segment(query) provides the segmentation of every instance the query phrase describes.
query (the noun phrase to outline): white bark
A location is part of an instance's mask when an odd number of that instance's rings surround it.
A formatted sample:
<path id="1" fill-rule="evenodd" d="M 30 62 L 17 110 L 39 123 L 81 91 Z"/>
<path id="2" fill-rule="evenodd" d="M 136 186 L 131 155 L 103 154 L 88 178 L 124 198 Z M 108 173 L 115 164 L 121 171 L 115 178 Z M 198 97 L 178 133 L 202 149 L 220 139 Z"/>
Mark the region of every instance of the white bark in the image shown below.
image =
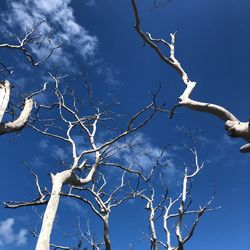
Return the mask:
<path id="1" fill-rule="evenodd" d="M 39 236 L 35 250 L 49 250 L 50 248 L 50 238 L 55 218 L 59 203 L 61 190 L 63 185 L 66 181 L 68 179 L 71 177 L 71 170 L 67 170 L 62 172 L 55 175 L 52 174 L 52 192 L 47 206 L 44 214 L 43 219 L 41 230 Z"/>
<path id="2" fill-rule="evenodd" d="M 151 202 L 150 207 L 150 216 L 149 218 L 150 226 L 152 237 L 151 243 L 154 250 L 158 250 L 157 237 L 155 226 L 155 222 L 154 224 L 155 218 L 155 208 L 154 210 L 153 205 L 151 201 L 150 204 Z"/>
<path id="3" fill-rule="evenodd" d="M 27 99 L 26 98 L 24 107 L 19 117 L 15 120 L 11 122 L 3 123 L 0 124 L 0 135 L 3 134 L 8 133 L 15 132 L 19 131 L 24 128 L 24 127 L 28 121 L 28 119 L 31 113 L 33 106 L 33 100 L 31 99 Z"/>
<path id="4" fill-rule="evenodd" d="M 33 100 L 30 98 L 26 98 L 25 101 L 24 107 L 19 117 L 15 120 L 11 122 L 3 123 L 2 122 L 3 117 L 5 113 L 9 102 L 11 89 L 11 85 L 9 81 L 8 82 L 7 80 L 0 83 L 0 135 L 3 134 L 7 133 L 16 132 L 22 129 L 26 124 L 31 113 L 33 106 Z"/>
<path id="5" fill-rule="evenodd" d="M 170 211 L 173 205 L 178 201 L 181 196 L 180 196 L 175 200 L 173 202 L 171 198 L 170 197 L 169 204 L 168 206 L 164 206 L 165 210 L 165 212 L 163 218 L 163 226 L 166 236 L 166 249 L 170 250 L 174 250 L 173 246 L 172 248 L 171 239 L 171 230 L 168 224 L 168 221 L 171 216 Z"/>
<path id="6" fill-rule="evenodd" d="M 0 83 L 0 122 L 2 122 L 3 117 L 9 102 L 10 94 L 11 85 L 9 81 L 4 81 Z"/>
<path id="7" fill-rule="evenodd" d="M 180 76 L 185 87 L 183 94 L 179 98 L 179 102 L 177 106 L 182 106 L 198 111 L 202 112 L 209 113 L 221 119 L 225 122 L 225 127 L 228 132 L 228 135 L 232 137 L 239 137 L 243 139 L 249 143 L 243 145 L 239 150 L 244 153 L 250 152 L 250 122 L 241 122 L 229 111 L 223 107 L 215 104 L 202 102 L 193 100 L 190 97 L 196 85 L 196 82 L 190 80 L 187 74 L 179 61 L 175 56 L 175 46 L 176 32 L 171 34 L 171 42 L 168 42 L 163 39 L 159 38 L 152 38 L 151 33 L 145 33 L 141 30 L 140 23 L 141 23 L 138 11 L 136 4 L 136 0 L 131 0 L 132 5 L 136 21 L 135 28 L 138 33 L 147 45 L 149 45 L 157 54 L 164 63 L 166 63 L 176 71 Z M 160 44 L 168 48 L 170 55 L 166 56 L 162 49 L 157 45 Z"/>
<path id="8" fill-rule="evenodd" d="M 82 116 L 77 109 L 75 99 L 73 99 L 73 107 L 67 105 L 67 101 L 64 98 L 65 93 L 60 90 L 59 86 L 60 77 L 55 77 L 51 75 L 55 85 L 54 93 L 58 101 L 55 106 L 54 102 L 52 106 L 36 105 L 38 115 L 39 110 L 44 109 L 48 112 L 54 107 L 59 109 L 60 122 L 58 128 L 62 126 L 61 123 L 64 123 L 67 128 L 66 132 L 63 136 L 60 129 L 60 133 L 58 133 L 49 131 L 50 126 L 45 123 L 43 127 L 41 122 L 30 124 L 28 125 L 41 134 L 61 140 L 69 144 L 71 148 L 72 165 L 70 169 L 56 174 L 52 176 L 52 192 L 45 211 L 41 229 L 36 247 L 36 250 L 49 250 L 50 242 L 50 238 L 52 231 L 53 225 L 60 199 L 60 195 L 66 195 L 61 193 L 63 184 L 69 184 L 76 187 L 84 185 L 92 181 L 101 161 L 105 159 L 105 152 L 116 142 L 124 137 L 146 125 L 156 112 L 157 108 L 154 101 L 137 113 L 130 119 L 129 124 L 126 130 L 100 145 L 96 146 L 95 137 L 98 123 L 104 118 L 106 119 L 107 113 L 106 107 L 102 112 L 100 109 L 93 106 L 96 110 L 96 114 L 92 116 Z M 78 152 L 76 143 L 72 135 L 72 130 L 77 127 L 84 131 L 82 135 L 83 140 L 85 140 L 85 135 L 89 141 L 91 146 L 90 149 L 83 148 L 80 152 Z M 67 194 L 68 197 L 73 196 L 89 204 L 96 213 L 99 214 L 91 203 L 91 202 L 82 197 L 71 194 Z M 95 154 L 95 162 L 92 164 L 87 164 L 85 156 L 90 154 Z M 105 231 L 105 243 L 109 246 L 108 229 L 107 220 Z M 83 179 L 75 173 L 76 170 L 85 172 Z M 140 122 L 136 123 L 145 113 L 150 113 Z M 118 201 L 114 206 L 121 204 L 127 197 Z M 36 94 L 47 88 L 45 85 L 43 90 L 34 93 Z"/>

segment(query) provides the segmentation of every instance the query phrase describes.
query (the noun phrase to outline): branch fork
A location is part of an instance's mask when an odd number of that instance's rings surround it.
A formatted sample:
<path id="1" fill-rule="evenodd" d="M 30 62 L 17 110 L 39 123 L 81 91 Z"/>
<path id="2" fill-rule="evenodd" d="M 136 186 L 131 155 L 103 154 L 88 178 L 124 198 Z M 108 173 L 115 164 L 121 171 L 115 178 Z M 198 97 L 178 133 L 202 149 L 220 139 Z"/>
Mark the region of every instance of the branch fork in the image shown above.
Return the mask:
<path id="1" fill-rule="evenodd" d="M 175 52 L 176 32 L 170 34 L 171 42 L 168 42 L 161 38 L 153 38 L 151 34 L 143 32 L 140 26 L 141 23 L 139 14 L 138 9 L 136 4 L 136 0 L 131 0 L 132 5 L 136 22 L 135 26 L 135 30 L 147 45 L 148 45 L 153 49 L 163 62 L 167 64 L 175 70 L 180 76 L 185 87 L 183 94 L 179 98 L 178 106 L 176 104 L 173 110 L 180 106 L 183 106 L 187 108 L 201 112 L 209 113 L 217 117 L 225 122 L 225 128 L 228 132 L 229 137 L 237 138 L 241 138 L 248 142 L 240 148 L 240 151 L 244 153 L 250 152 L 250 135 L 249 122 L 242 122 L 238 119 L 229 111 L 223 107 L 215 104 L 202 102 L 193 100 L 190 97 L 193 91 L 196 86 L 196 82 L 189 80 L 188 74 L 186 73 L 178 59 L 175 56 Z M 158 44 L 162 45 L 168 49 L 170 55 L 165 55 L 162 49 Z M 171 118 L 173 116 L 173 112 L 170 115 Z"/>

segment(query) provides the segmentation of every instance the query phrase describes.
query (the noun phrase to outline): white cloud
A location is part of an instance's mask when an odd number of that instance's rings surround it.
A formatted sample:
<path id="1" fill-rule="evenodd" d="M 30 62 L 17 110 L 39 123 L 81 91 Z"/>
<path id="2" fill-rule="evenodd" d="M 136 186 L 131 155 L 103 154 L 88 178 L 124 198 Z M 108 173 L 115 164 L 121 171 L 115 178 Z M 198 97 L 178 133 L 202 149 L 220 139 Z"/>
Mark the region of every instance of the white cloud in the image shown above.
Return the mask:
<path id="1" fill-rule="evenodd" d="M 51 148 L 51 150 L 53 153 L 53 155 L 55 159 L 66 160 L 68 156 L 64 148 L 61 147 L 57 145 L 53 145 Z"/>
<path id="2" fill-rule="evenodd" d="M 81 213 L 82 214 L 86 214 L 87 212 L 86 208 L 79 203 L 78 201 L 71 199 L 63 199 L 62 202 L 64 204 L 74 212 L 76 211 Z"/>
<path id="3" fill-rule="evenodd" d="M 199 137 L 198 135 L 198 141 L 201 145 L 205 147 L 209 145 L 214 144 L 214 141 L 210 138 L 200 135 Z"/>
<path id="4" fill-rule="evenodd" d="M 86 3 L 87 6 L 91 7 L 95 6 L 96 2 L 95 0 L 87 0 Z"/>
<path id="5" fill-rule="evenodd" d="M 154 145 L 148 137 L 141 133 L 138 133 L 134 138 L 130 138 L 132 142 L 132 146 L 126 147 L 126 143 L 117 142 L 114 148 L 122 148 L 118 151 L 112 156 L 111 162 L 119 162 L 125 165 L 130 167 L 133 162 L 133 169 L 143 170 L 145 174 L 150 172 L 152 168 L 158 164 L 158 168 L 157 168 L 155 173 L 159 173 L 154 177 L 158 178 L 158 174 L 161 173 L 162 183 L 169 187 L 173 187 L 180 186 L 183 176 L 183 167 L 177 162 L 181 160 L 179 155 L 177 159 L 174 159 L 173 149 L 169 147 L 169 150 L 163 150 L 163 148 L 157 145 Z"/>
<path id="6" fill-rule="evenodd" d="M 205 149 L 209 148 L 209 154 L 206 155 L 207 159 L 205 159 L 205 163 L 210 164 L 216 164 L 221 161 L 223 160 L 224 165 L 227 160 L 227 155 L 232 153 L 229 151 L 233 148 L 241 147 L 240 146 L 240 141 L 230 137 L 226 133 L 221 137 L 217 138 L 216 140 L 213 138 L 199 137 L 199 141 L 201 146 Z M 230 163 L 234 162 L 231 159 Z"/>
<path id="7" fill-rule="evenodd" d="M 39 94 L 33 97 L 33 98 L 37 104 L 38 103 L 39 105 L 43 104 L 43 105 L 47 103 L 49 99 L 47 94 L 43 93 L 39 93 Z"/>
<path id="8" fill-rule="evenodd" d="M 35 156 L 32 162 L 32 165 L 35 167 L 42 167 L 46 164 L 45 163 L 43 158 L 39 156 Z"/>
<path id="9" fill-rule="evenodd" d="M 66 149 L 63 147 L 59 146 L 55 144 L 51 144 L 49 140 L 45 139 L 44 139 L 40 140 L 40 141 L 38 145 L 39 149 L 43 150 L 47 150 L 49 147 L 50 152 L 52 152 L 53 157 L 56 159 L 65 160 L 68 156 L 66 152 Z"/>
<path id="10" fill-rule="evenodd" d="M 117 78 L 120 72 L 119 70 L 105 64 L 103 64 L 97 68 L 97 74 L 103 76 L 105 80 L 106 81 L 104 82 L 110 86 L 121 86 L 122 84 Z"/>
<path id="11" fill-rule="evenodd" d="M 27 242 L 27 237 L 26 239 L 28 231 L 25 229 L 21 229 L 16 237 L 16 243 L 14 243 L 18 246 L 25 245 Z"/>
<path id="12" fill-rule="evenodd" d="M 223 141 L 224 145 L 229 146 L 237 145 L 239 142 L 239 140 L 237 140 L 234 138 L 229 137 L 226 133 L 225 135 L 224 133 L 223 139 L 222 143 Z"/>
<path id="13" fill-rule="evenodd" d="M 25 245 L 27 242 L 27 238 L 28 230 L 22 228 L 19 232 L 15 233 L 13 228 L 15 223 L 15 222 L 14 218 L 9 218 L 5 220 L 0 222 L 0 246 L 4 246 L 12 244 L 18 246 Z"/>
<path id="14" fill-rule="evenodd" d="M 135 166 L 139 166 L 144 170 L 146 171 L 151 169 L 156 163 L 158 158 L 159 158 L 159 162 L 162 164 L 166 164 L 168 169 L 169 166 L 174 167 L 173 164 L 172 160 L 169 153 L 165 151 L 162 154 L 162 148 L 159 147 L 152 144 L 149 138 L 145 137 L 142 133 L 138 133 L 132 140 L 132 146 L 125 147 L 126 143 L 121 143 L 119 142 L 115 144 L 115 147 L 120 148 L 121 148 L 113 157 L 113 158 L 118 159 L 122 159 L 126 165 L 135 162 Z"/>
<path id="15" fill-rule="evenodd" d="M 49 141 L 45 139 L 44 139 L 40 140 L 40 141 L 38 145 L 40 149 L 46 149 L 49 145 Z"/>
<path id="16" fill-rule="evenodd" d="M 85 59 L 95 54 L 97 43 L 97 37 L 90 35 L 86 29 L 78 23 L 74 15 L 72 7 L 70 5 L 72 0 L 45 0 L 41 1 L 33 0 L 21 0 L 15 1 L 8 2 L 9 10 L 1 15 L 2 19 L 10 30 L 11 27 L 14 31 L 18 28 L 24 31 L 28 28 L 29 29 L 46 18 L 52 26 L 46 24 L 40 25 L 39 32 L 43 33 L 45 38 L 46 37 L 50 36 L 50 40 L 54 45 L 62 44 L 81 56 Z M 65 53 L 62 49 L 57 49 L 52 57 L 54 61 L 60 62 L 68 64 L 71 57 Z M 42 59 L 48 55 L 47 43 L 46 46 L 40 47 L 32 47 L 34 53 Z"/>

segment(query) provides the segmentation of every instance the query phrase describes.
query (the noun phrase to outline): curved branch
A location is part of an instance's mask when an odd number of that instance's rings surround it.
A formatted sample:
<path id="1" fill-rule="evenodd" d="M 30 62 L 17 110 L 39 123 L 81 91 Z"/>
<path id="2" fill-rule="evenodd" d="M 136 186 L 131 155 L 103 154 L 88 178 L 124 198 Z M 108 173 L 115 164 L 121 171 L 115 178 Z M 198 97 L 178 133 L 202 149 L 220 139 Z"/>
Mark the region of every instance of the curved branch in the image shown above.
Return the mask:
<path id="1" fill-rule="evenodd" d="M 32 110 L 33 106 L 33 100 L 31 99 L 27 99 L 26 97 L 24 107 L 19 117 L 15 120 L 11 122 L 3 123 L 0 124 L 0 135 L 8 133 L 20 131 L 22 129 L 23 129 L 27 122 Z"/>
<path id="2" fill-rule="evenodd" d="M 43 63 L 49 59 L 55 51 L 63 46 L 61 45 L 52 46 L 49 50 L 47 55 L 42 59 L 35 59 L 34 54 L 36 54 L 28 51 L 32 50 L 28 46 L 35 42 L 41 43 L 41 38 L 42 34 L 38 32 L 39 27 L 40 27 L 44 24 L 48 24 L 46 20 L 47 19 L 44 19 L 37 24 L 27 32 L 26 33 L 21 39 L 17 36 L 12 34 L 10 38 L 15 38 L 18 42 L 14 44 L 6 43 L 0 44 L 0 49 L 12 49 L 21 51 L 25 56 L 30 63 L 34 66 L 37 66 Z M 50 43 L 51 45 L 51 40 Z"/>
<path id="3" fill-rule="evenodd" d="M 150 33 L 144 33 L 140 26 L 141 21 L 140 20 L 138 9 L 136 5 L 136 0 L 131 0 L 132 5 L 136 22 L 135 27 L 136 30 L 145 43 L 151 47 L 157 53 L 161 60 L 166 63 L 174 69 L 180 76 L 185 87 L 183 94 L 179 97 L 179 101 L 177 106 L 183 106 L 193 110 L 212 114 L 225 122 L 225 128 L 228 132 L 228 135 L 232 137 L 239 137 L 249 142 L 250 142 L 250 128 L 249 122 L 241 122 L 237 119 L 235 115 L 223 107 L 215 104 L 196 101 L 191 99 L 190 97 L 196 85 L 196 81 L 191 81 L 188 76 L 184 69 L 182 68 L 181 64 L 175 56 L 175 48 L 176 32 L 170 34 L 171 38 L 171 42 L 168 42 L 163 39 L 156 39 L 152 37 Z M 249 143 L 241 147 L 240 151 L 244 153 L 246 152 L 250 152 L 250 144 Z M 164 54 L 158 44 L 165 46 L 169 51 L 169 55 L 167 56 Z"/>
<path id="4" fill-rule="evenodd" d="M 137 32 L 142 38 L 146 44 L 153 48 L 162 60 L 176 70 L 181 77 L 183 82 L 186 87 L 185 91 L 183 93 L 179 98 L 180 101 L 179 104 L 198 111 L 211 113 L 216 116 L 225 121 L 230 120 L 239 121 L 234 115 L 224 108 L 218 105 L 213 104 L 194 101 L 189 98 L 192 92 L 196 85 L 196 82 L 190 81 L 187 74 L 182 67 L 179 61 L 175 57 L 175 41 L 177 32 L 171 34 L 171 42 L 169 43 L 162 39 L 156 39 L 152 37 L 150 33 L 145 33 L 141 30 L 140 25 L 140 19 L 138 10 L 136 4 L 136 0 L 131 0 L 133 8 L 136 21 L 135 28 Z M 161 43 L 167 47 L 170 51 L 170 56 L 168 57 L 164 55 L 159 46 L 156 45 L 156 43 Z"/>

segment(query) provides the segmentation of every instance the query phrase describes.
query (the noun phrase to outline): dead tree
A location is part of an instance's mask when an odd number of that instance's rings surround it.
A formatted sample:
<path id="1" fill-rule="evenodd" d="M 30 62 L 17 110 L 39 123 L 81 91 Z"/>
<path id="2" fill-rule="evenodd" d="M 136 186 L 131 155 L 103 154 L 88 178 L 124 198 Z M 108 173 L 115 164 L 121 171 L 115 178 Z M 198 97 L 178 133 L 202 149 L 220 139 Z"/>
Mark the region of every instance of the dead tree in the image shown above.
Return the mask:
<path id="1" fill-rule="evenodd" d="M 139 192 L 137 196 L 144 200 L 146 204 L 145 208 L 148 212 L 148 221 L 150 232 L 150 249 L 157 250 L 161 248 L 169 250 L 184 250 L 185 245 L 192 237 L 201 218 L 205 213 L 219 209 L 221 207 L 210 207 L 215 195 L 213 194 L 210 200 L 205 205 L 201 206 L 197 209 L 192 209 L 192 181 L 204 167 L 204 163 L 199 163 L 198 155 L 196 150 L 190 149 L 190 150 L 194 157 L 194 170 L 190 170 L 191 167 L 186 166 L 183 174 L 181 190 L 180 194 L 173 198 L 170 194 L 168 187 L 161 182 L 161 188 L 157 187 L 160 183 L 155 183 L 152 178 L 146 182 L 147 188 L 143 188 L 144 191 Z M 157 227 L 155 222 L 161 220 L 161 224 L 160 228 L 165 232 L 165 240 L 159 239 L 158 236 L 157 228 L 159 228 L 159 222 Z M 195 216 L 193 222 L 190 227 L 186 226 L 184 221 L 187 216 Z M 175 238 L 177 239 L 177 245 L 174 247 Z M 161 180 L 161 176 L 156 180 Z M 161 195 L 159 195 L 160 190 L 162 190 Z"/>
<path id="2" fill-rule="evenodd" d="M 73 198 L 87 204 L 98 217 L 102 220 L 103 224 L 103 236 L 105 248 L 107 250 L 111 250 L 111 242 L 109 234 L 110 230 L 109 222 L 110 218 L 111 211 L 119 206 L 129 199 L 135 198 L 135 192 L 130 188 L 130 184 L 125 179 L 126 174 L 131 175 L 126 171 L 124 171 L 121 176 L 122 177 L 117 176 L 116 179 L 120 180 L 114 187 L 110 187 L 109 183 L 110 185 L 111 180 L 108 180 L 103 173 L 99 172 L 96 173 L 95 181 L 90 187 L 76 188 L 72 187 L 71 191 L 60 195 Z M 82 236 L 84 240 L 85 240 L 90 244 L 93 240 L 89 241 L 89 239 Z M 81 190 L 81 193 L 75 194 L 74 189 L 78 191 Z M 86 192 L 90 195 L 86 196 L 84 192 Z M 84 197 L 92 197 L 92 199 L 88 198 L 88 199 Z M 95 248 L 97 249 L 97 245 Z"/>
<path id="3" fill-rule="evenodd" d="M 75 249 L 73 250 L 81 250 L 82 242 L 84 241 L 88 243 L 91 247 L 91 249 L 96 250 L 100 250 L 103 245 L 104 247 L 105 243 L 103 242 L 97 242 L 90 229 L 89 220 L 87 220 L 87 230 L 86 232 L 82 232 L 82 230 L 80 222 L 79 222 L 78 226 L 78 230 L 81 238 L 78 244 L 78 248 L 77 249 L 73 248 Z M 83 248 L 83 250 L 87 250 L 89 248 L 85 247 L 87 248 Z"/>
<path id="4" fill-rule="evenodd" d="M 136 22 L 135 25 L 135 30 L 147 45 L 152 48 L 164 63 L 165 63 L 176 71 L 180 77 L 185 87 L 185 90 L 179 98 L 179 102 L 173 109 L 172 115 L 177 107 L 186 107 L 193 110 L 201 112 L 209 113 L 217 117 L 225 122 L 225 128 L 228 132 L 228 136 L 235 138 L 240 138 L 244 139 L 247 143 L 240 148 L 240 151 L 244 153 L 250 152 L 250 125 L 249 121 L 243 122 L 239 120 L 236 116 L 229 111 L 223 107 L 215 104 L 202 102 L 191 99 L 191 95 L 196 85 L 196 82 L 191 80 L 184 68 L 182 67 L 181 63 L 175 55 L 175 45 L 177 32 L 171 33 L 170 36 L 170 41 L 167 41 L 161 38 L 154 38 L 150 33 L 142 31 L 140 17 L 137 6 L 136 0 L 131 0 L 132 5 Z M 169 51 L 169 55 L 164 54 L 166 49 Z"/>
<path id="5" fill-rule="evenodd" d="M 104 123 L 109 123 L 113 118 L 108 106 L 94 105 L 92 100 L 90 101 L 91 105 L 90 109 L 85 108 L 86 113 L 91 111 L 90 115 L 81 113 L 75 93 L 63 85 L 65 77 L 57 77 L 50 75 L 54 84 L 53 92 L 54 98 L 51 97 L 52 105 L 37 105 L 34 118 L 27 125 L 42 135 L 62 141 L 68 149 L 70 161 L 67 165 L 67 169 L 55 173 L 51 173 L 52 187 L 51 191 L 43 193 L 36 176 L 39 198 L 29 202 L 6 202 L 5 207 L 12 208 L 40 205 L 46 204 L 46 207 L 36 247 L 36 250 L 49 250 L 50 244 L 50 238 L 61 195 L 63 191 L 63 186 L 68 185 L 75 187 L 84 187 L 93 182 L 96 174 L 100 168 L 107 167 L 103 162 L 107 156 L 107 152 L 119 141 L 137 131 L 148 123 L 159 109 L 156 105 L 155 96 L 153 94 L 153 101 L 134 115 L 128 122 L 127 126 L 121 132 L 113 133 L 107 138 L 102 140 L 98 140 L 99 126 Z M 80 136 L 81 140 L 84 144 L 83 148 L 79 148 L 75 140 L 75 136 Z M 102 208 L 108 212 L 108 203 Z M 107 216 L 101 215 L 106 223 Z M 93 196 L 97 190 L 92 189 Z M 109 239 L 106 237 L 107 245 Z"/>
<path id="6" fill-rule="evenodd" d="M 8 31 L 7 32 L 6 31 L 8 40 L 14 41 L 12 43 L 6 42 L 0 44 L 0 49 L 16 50 L 18 52 L 22 53 L 26 58 L 33 66 L 37 66 L 43 63 L 49 59 L 55 50 L 60 48 L 62 46 L 60 45 L 53 45 L 48 35 L 43 34 L 40 30 L 41 27 L 45 25 L 49 27 L 49 25 L 46 19 L 42 20 L 37 24 L 33 27 L 28 29 L 26 27 L 25 32 L 25 34 L 20 37 L 18 35 Z M 43 44 L 46 39 L 49 45 L 50 45 L 48 51 L 47 55 L 43 58 L 37 58 L 37 57 L 33 51 L 32 46 L 34 44 L 38 44 L 38 46 L 41 46 L 42 42 Z M 6 66 L 4 62 L 0 62 L 0 64 L 2 67 L 1 72 L 5 71 L 7 73 L 13 73 L 12 68 L 7 66 Z"/>
<path id="7" fill-rule="evenodd" d="M 23 109 L 19 117 L 13 121 L 4 123 L 2 121 L 3 117 L 6 112 L 7 107 L 8 107 L 11 89 L 11 85 L 9 81 L 5 80 L 5 81 L 0 82 L 0 135 L 13 132 L 16 132 L 22 129 L 26 124 L 31 113 L 33 106 L 33 102 L 32 98 L 26 98 L 25 100 Z"/>
<path id="8" fill-rule="evenodd" d="M 32 97 L 36 94 L 40 93 L 39 91 L 31 94 L 23 100 L 24 102 L 21 108 L 22 110 L 19 116 L 12 121 L 7 122 L 3 122 L 3 118 L 7 111 L 9 103 L 10 103 L 11 91 L 13 87 L 11 83 L 7 80 L 2 80 L 4 81 L 0 81 L 0 135 L 8 133 L 20 131 L 25 126 L 32 111 L 33 105 L 33 101 Z M 53 47 L 49 50 L 48 54 L 45 58 L 41 59 L 36 59 L 31 47 L 33 43 L 40 43 L 42 35 L 39 31 L 39 28 L 43 25 L 47 25 L 45 19 L 32 28 L 26 30 L 25 34 L 21 37 L 8 31 L 8 39 L 12 41 L 12 43 L 7 42 L 0 44 L 0 49 L 11 50 L 22 53 L 33 66 L 37 66 L 46 61 L 53 54 L 54 50 L 61 46 L 57 46 Z M 11 66 L 7 66 L 5 62 L 1 61 L 0 64 L 0 73 L 5 76 L 13 74 L 14 70 Z M 43 86 L 46 88 L 46 85 Z"/>

